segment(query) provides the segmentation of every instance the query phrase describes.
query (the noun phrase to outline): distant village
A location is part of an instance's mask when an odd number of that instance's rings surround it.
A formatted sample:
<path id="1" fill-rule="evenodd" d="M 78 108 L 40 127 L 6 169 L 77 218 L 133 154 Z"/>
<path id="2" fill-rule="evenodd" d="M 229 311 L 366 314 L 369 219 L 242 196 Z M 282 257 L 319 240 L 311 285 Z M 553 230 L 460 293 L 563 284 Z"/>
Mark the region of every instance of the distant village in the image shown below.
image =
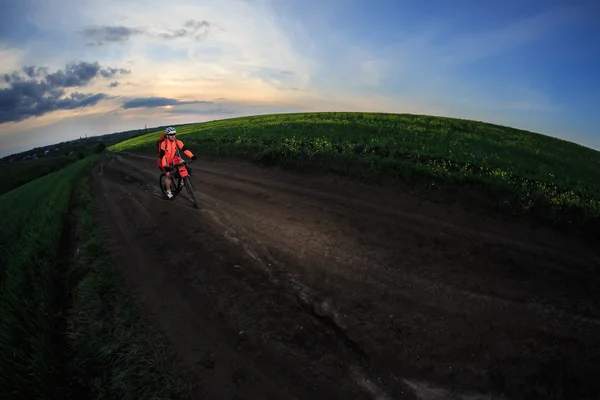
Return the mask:
<path id="1" fill-rule="evenodd" d="M 76 153 L 81 153 L 82 157 L 86 153 L 93 153 L 97 148 L 111 145 L 127 139 L 141 135 L 148 132 L 148 128 L 146 128 L 89 137 L 87 136 L 71 140 L 41 147 L 37 147 L 27 151 L 10 155 L 0 159 L 0 164 L 5 164 L 22 161 L 33 160 L 37 160 L 41 158 L 61 155 L 64 156 L 70 156 Z"/>
<path id="2" fill-rule="evenodd" d="M 62 142 L 57 145 L 51 145 L 39 148 L 37 148 L 21 153 L 10 156 L 3 162 L 9 163 L 28 160 L 36 160 L 40 157 L 44 157 L 54 155 L 61 153 L 61 149 L 65 149 L 62 154 L 68 156 L 73 155 L 77 149 L 86 146 L 96 144 L 102 142 L 97 137 L 89 138 L 86 136 L 78 139 Z"/>
<path id="3" fill-rule="evenodd" d="M 7 161 L 9 162 L 31 159 L 35 160 L 39 158 L 38 157 L 37 153 L 33 153 L 32 155 L 26 155 L 19 159 L 20 158 L 12 158 Z M 43 153 L 40 154 L 40 156 L 46 156 L 52 153 L 57 153 L 61 150 L 60 149 L 59 147 L 53 148 L 55 149 L 49 148 L 43 149 Z M 66 153 L 65 154 L 66 156 L 71 155 L 75 152 L 72 150 Z"/>

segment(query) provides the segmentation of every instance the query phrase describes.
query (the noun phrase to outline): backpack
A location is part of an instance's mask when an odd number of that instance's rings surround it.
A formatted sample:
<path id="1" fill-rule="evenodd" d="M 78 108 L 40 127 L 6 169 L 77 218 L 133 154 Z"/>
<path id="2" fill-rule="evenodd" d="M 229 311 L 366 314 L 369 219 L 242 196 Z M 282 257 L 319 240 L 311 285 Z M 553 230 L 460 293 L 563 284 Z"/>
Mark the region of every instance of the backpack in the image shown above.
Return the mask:
<path id="1" fill-rule="evenodd" d="M 155 144 L 156 152 L 157 152 L 157 156 L 160 157 L 160 145 L 166 138 L 166 134 L 162 134 L 158 139 Z"/>

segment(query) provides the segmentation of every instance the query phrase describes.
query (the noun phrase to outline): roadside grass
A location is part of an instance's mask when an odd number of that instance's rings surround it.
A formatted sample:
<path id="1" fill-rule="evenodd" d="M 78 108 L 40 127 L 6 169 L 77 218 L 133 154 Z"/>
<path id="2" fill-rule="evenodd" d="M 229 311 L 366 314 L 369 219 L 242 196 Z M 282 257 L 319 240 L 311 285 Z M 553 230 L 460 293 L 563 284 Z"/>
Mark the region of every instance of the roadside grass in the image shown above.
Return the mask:
<path id="1" fill-rule="evenodd" d="M 0 239 L 0 398 L 67 398 L 85 393 L 84 398 L 185 398 L 187 385 L 171 376 L 170 356 L 158 335 L 145 326 L 132 299 L 127 293 L 122 279 L 109 257 L 93 213 L 92 199 L 84 176 L 91 170 L 100 156 L 90 156 L 60 170 L 36 179 L 0 196 L 0 212 L 3 217 Z"/>
<path id="2" fill-rule="evenodd" d="M 531 215 L 564 227 L 573 225 L 593 231 L 600 226 L 600 152 L 570 142 L 531 132 L 475 121 L 438 117 L 403 114 L 347 113 L 331 113 L 283 114 L 236 118 L 177 127 L 178 135 L 195 153 L 239 157 L 268 165 L 280 165 L 291 169 L 328 171 L 375 184 L 409 185 L 421 192 L 443 192 L 457 198 L 462 193 L 480 193 L 486 202 L 472 206 L 505 211 L 514 215 Z M 153 132 L 109 147 L 109 151 L 129 151 L 151 149 L 161 132 Z"/>
<path id="3" fill-rule="evenodd" d="M 55 283 L 62 271 L 58 270 L 63 221 L 67 214 L 71 190 L 78 177 L 92 166 L 96 158 L 90 157 L 56 172 L 42 177 L 0 196 L 0 212 L 3 221 L 0 233 L 0 347 L 0 398 L 43 398 L 52 390 L 58 372 L 53 362 L 53 333 L 55 329 L 56 299 L 63 294 L 57 292 Z"/>

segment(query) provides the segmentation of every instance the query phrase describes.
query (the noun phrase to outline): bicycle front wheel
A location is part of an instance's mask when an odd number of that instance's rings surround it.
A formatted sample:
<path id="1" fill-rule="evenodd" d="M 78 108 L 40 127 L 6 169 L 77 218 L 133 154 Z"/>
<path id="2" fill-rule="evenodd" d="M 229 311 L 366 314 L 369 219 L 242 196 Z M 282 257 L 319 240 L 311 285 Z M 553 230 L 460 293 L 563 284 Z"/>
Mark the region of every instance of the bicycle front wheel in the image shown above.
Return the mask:
<path id="1" fill-rule="evenodd" d="M 194 208 L 198 208 L 197 202 L 195 197 L 194 190 L 191 180 L 187 175 L 184 179 L 184 181 L 186 189 L 192 200 L 194 205 Z"/>

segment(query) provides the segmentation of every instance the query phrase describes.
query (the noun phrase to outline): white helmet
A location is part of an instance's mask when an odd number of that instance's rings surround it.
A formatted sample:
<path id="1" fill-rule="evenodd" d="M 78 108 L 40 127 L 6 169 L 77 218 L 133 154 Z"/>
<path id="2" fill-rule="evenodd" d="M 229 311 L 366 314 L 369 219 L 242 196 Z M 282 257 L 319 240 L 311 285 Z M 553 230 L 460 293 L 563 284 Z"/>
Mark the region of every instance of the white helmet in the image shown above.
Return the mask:
<path id="1" fill-rule="evenodd" d="M 176 131 L 174 127 L 170 127 L 166 128 L 165 134 L 168 135 L 175 135 L 176 133 Z"/>

